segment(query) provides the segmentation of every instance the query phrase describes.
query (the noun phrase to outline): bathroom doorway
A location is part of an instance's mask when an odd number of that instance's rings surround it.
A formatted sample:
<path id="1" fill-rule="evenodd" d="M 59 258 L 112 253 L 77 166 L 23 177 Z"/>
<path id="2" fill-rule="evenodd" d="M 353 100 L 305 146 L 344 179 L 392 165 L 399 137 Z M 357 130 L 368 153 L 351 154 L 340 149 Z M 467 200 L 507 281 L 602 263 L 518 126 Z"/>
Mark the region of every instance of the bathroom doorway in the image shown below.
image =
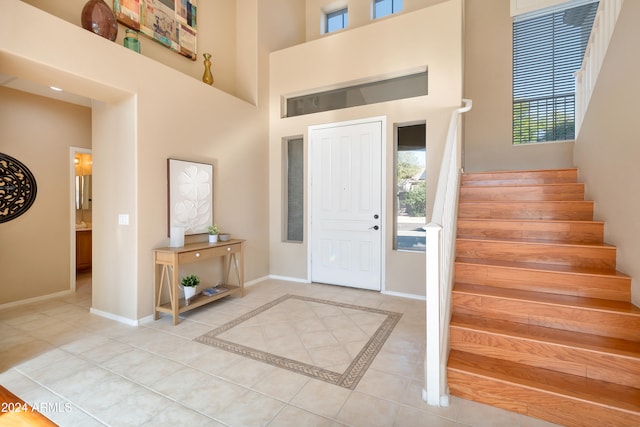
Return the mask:
<path id="1" fill-rule="evenodd" d="M 71 182 L 70 186 L 71 224 L 71 234 L 70 238 L 71 255 L 70 275 L 71 291 L 91 292 L 92 255 L 92 149 L 71 147 Z"/>

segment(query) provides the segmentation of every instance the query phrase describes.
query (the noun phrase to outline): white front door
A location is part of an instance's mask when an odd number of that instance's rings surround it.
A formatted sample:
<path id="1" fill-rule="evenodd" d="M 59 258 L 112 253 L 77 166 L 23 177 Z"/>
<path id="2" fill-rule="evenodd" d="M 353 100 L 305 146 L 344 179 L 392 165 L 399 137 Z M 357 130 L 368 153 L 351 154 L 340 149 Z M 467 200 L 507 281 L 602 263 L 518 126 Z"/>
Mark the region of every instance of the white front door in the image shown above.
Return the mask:
<path id="1" fill-rule="evenodd" d="M 341 285 L 381 291 L 383 225 L 382 216 L 382 146 L 383 119 L 352 124 L 336 124 L 329 127 L 310 127 L 309 132 L 311 159 L 311 280 L 315 282 Z"/>

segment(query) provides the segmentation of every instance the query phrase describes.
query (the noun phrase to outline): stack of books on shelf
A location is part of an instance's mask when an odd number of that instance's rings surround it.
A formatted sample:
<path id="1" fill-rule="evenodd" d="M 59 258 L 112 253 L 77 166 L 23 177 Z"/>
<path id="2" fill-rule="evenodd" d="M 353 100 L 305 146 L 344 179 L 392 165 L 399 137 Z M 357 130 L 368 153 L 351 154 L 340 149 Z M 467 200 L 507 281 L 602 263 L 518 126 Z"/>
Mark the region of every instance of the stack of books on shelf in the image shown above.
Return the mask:
<path id="1" fill-rule="evenodd" d="M 218 287 L 213 287 L 207 288 L 202 291 L 203 296 L 211 296 L 228 290 L 227 288 L 220 286 L 216 286 Z"/>

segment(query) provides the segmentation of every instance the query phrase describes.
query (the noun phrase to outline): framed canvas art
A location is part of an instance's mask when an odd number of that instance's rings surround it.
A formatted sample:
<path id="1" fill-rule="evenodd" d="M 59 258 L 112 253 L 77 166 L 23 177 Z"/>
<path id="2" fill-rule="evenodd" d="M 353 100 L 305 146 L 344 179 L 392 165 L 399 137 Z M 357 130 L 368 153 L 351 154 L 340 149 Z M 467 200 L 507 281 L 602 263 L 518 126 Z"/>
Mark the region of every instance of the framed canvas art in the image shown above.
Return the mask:
<path id="1" fill-rule="evenodd" d="M 208 233 L 207 227 L 213 224 L 213 165 L 209 164 L 175 159 L 167 159 L 168 175 L 168 236 L 172 227 L 183 227 L 185 235 Z"/>

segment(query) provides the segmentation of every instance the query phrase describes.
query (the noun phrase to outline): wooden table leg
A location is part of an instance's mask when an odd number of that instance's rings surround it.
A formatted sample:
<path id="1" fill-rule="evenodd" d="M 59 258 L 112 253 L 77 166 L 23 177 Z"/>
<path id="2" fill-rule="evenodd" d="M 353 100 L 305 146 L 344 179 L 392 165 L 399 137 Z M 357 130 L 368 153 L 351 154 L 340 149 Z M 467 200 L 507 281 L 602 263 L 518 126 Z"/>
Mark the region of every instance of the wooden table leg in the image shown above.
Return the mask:
<path id="1" fill-rule="evenodd" d="M 178 282 L 179 280 L 178 275 L 178 270 L 177 265 L 173 264 L 173 270 L 172 279 L 170 285 L 171 291 L 172 289 L 171 296 L 171 304 L 173 320 L 173 324 L 176 325 L 179 323 L 179 305 Z"/>

